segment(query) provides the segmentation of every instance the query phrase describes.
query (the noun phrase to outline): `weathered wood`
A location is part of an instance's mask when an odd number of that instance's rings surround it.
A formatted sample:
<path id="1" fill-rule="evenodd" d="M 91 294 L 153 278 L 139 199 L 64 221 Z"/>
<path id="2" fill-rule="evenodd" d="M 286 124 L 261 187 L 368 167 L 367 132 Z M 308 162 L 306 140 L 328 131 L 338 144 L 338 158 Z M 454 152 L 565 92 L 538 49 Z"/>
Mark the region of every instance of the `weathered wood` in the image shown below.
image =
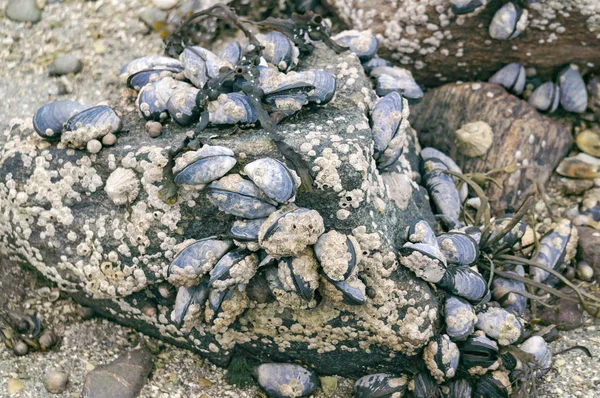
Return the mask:
<path id="1" fill-rule="evenodd" d="M 502 189 L 488 183 L 485 189 L 491 200 L 492 210 L 497 214 L 517 209 L 528 194 L 535 191 L 535 181 L 545 184 L 554 169 L 572 145 L 571 125 L 557 122 L 539 113 L 526 102 L 508 93 L 500 86 L 486 83 L 467 83 L 465 84 L 450 84 L 428 91 L 420 103 L 411 107 L 410 123 L 417 131 L 422 146 L 432 146 L 451 156 L 462 168 L 464 173 L 483 172 L 508 166 L 529 166 L 511 174 L 502 172 L 491 175 L 501 184 Z M 480 157 L 472 158 L 466 157 L 459 153 L 454 142 L 454 132 L 464 124 L 482 120 L 491 126 L 493 133 L 493 144 L 486 154 Z"/>

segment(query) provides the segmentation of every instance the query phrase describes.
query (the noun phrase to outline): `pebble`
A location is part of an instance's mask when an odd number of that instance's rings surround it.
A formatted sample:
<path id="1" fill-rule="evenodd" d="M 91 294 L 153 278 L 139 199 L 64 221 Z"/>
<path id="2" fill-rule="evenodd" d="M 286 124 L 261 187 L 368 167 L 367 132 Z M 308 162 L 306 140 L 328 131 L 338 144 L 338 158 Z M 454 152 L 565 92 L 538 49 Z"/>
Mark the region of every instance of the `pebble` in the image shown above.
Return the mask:
<path id="1" fill-rule="evenodd" d="M 13 343 L 13 351 L 16 356 L 23 356 L 28 354 L 29 349 L 27 345 L 27 344 L 20 340 Z"/>
<path id="2" fill-rule="evenodd" d="M 180 1 L 178 0 L 153 0 L 153 4 L 160 9 L 165 10 L 167 10 L 173 8 Z"/>
<path id="3" fill-rule="evenodd" d="M 50 76 L 57 76 L 66 75 L 70 73 L 76 74 L 82 70 L 83 66 L 82 62 L 79 59 L 72 55 L 67 54 L 56 57 L 49 67 L 49 72 Z"/>
<path id="4" fill-rule="evenodd" d="M 145 8 L 140 12 L 138 16 L 141 21 L 150 29 L 154 29 L 157 23 L 164 22 L 167 20 L 168 15 L 166 12 L 153 7 L 148 7 L 150 8 Z"/>
<path id="5" fill-rule="evenodd" d="M 335 376 L 321 376 L 320 379 L 321 388 L 323 392 L 323 394 L 327 397 L 334 397 L 337 389 L 338 383 L 338 378 Z"/>
<path id="6" fill-rule="evenodd" d="M 545 308 L 538 313 L 538 317 L 542 325 L 548 325 L 555 324 L 558 330 L 572 330 L 582 326 L 584 321 L 584 317 L 583 310 L 579 304 L 579 303 L 564 299 L 561 298 L 556 302 L 552 308 Z M 570 295 L 574 297 L 573 292 L 570 288 L 564 288 L 560 290 L 566 294 Z"/>
<path id="7" fill-rule="evenodd" d="M 14 21 L 21 22 L 32 22 L 34 23 L 40 21 L 42 16 L 42 10 L 38 8 L 36 0 L 10 0 L 7 6 L 5 11 L 5 15 L 10 19 Z"/>
<path id="8" fill-rule="evenodd" d="M 46 375 L 44 382 L 45 387 L 50 393 L 57 394 L 64 392 L 66 390 L 69 379 L 68 373 L 62 371 L 56 370 L 50 370 Z"/>
<path id="9" fill-rule="evenodd" d="M 161 123 L 154 121 L 148 121 L 146 124 L 146 128 L 151 138 L 155 138 L 161 135 L 162 127 Z"/>
<path id="10" fill-rule="evenodd" d="M 102 148 L 102 143 L 99 141 L 95 139 L 93 139 L 87 142 L 87 149 L 89 153 L 95 154 L 100 152 Z"/>
<path id="11" fill-rule="evenodd" d="M 7 390 L 9 395 L 14 395 L 24 388 L 24 384 L 19 380 L 15 379 L 9 379 L 7 383 Z"/>
<path id="12" fill-rule="evenodd" d="M 594 181 L 586 179 L 559 178 L 559 187 L 565 194 L 570 195 L 581 195 L 587 190 L 593 187 L 595 183 Z"/>
<path id="13" fill-rule="evenodd" d="M 84 320 L 89 320 L 93 318 L 94 316 L 94 311 L 92 308 L 81 306 L 78 311 L 79 316 Z"/>
<path id="14" fill-rule="evenodd" d="M 590 282 L 594 275 L 594 271 L 592 267 L 586 262 L 585 261 L 581 261 L 577 263 L 577 274 L 580 280 Z"/>
<path id="15" fill-rule="evenodd" d="M 115 144 L 117 140 L 117 138 L 113 133 L 109 133 L 102 137 L 102 144 L 105 146 L 111 146 Z"/>

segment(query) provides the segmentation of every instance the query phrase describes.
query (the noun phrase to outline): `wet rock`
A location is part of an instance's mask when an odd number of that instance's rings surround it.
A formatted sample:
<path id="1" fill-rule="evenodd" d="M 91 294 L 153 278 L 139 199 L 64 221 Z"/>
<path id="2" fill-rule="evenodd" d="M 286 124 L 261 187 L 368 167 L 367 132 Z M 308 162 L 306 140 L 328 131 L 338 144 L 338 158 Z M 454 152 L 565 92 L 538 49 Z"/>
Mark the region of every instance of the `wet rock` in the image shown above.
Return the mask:
<path id="1" fill-rule="evenodd" d="M 534 179 L 544 185 L 559 162 L 570 148 L 573 140 L 569 126 L 558 123 L 539 113 L 527 103 L 508 93 L 502 88 L 496 85 L 484 83 L 466 83 L 464 84 L 450 84 L 428 91 L 421 102 L 411 107 L 410 119 L 411 125 L 418 131 L 420 143 L 424 146 L 432 146 L 448 155 L 461 165 L 464 173 L 484 172 L 516 165 L 528 165 L 533 167 L 517 170 L 512 173 L 497 173 L 493 175 L 502 188 L 489 184 L 486 189 L 493 212 L 501 215 L 504 211 L 517 209 L 527 195 L 535 190 Z M 453 134 L 465 122 L 483 121 L 488 124 L 493 132 L 493 143 L 486 156 L 473 158 L 462 155 L 456 146 Z"/>
<path id="2" fill-rule="evenodd" d="M 8 18 L 14 21 L 21 22 L 37 22 L 41 20 L 42 14 L 42 10 L 38 8 L 38 4 L 36 0 L 10 0 L 6 8 L 5 13 Z"/>
<path id="3" fill-rule="evenodd" d="M 83 66 L 82 62 L 76 57 L 69 54 L 57 56 L 49 66 L 48 72 L 52 76 L 57 76 L 66 75 L 70 73 L 76 74 L 82 70 Z"/>
<path id="4" fill-rule="evenodd" d="M 600 231 L 596 230 L 596 229 L 584 226 L 577 227 L 579 238 L 577 253 L 577 257 L 590 265 L 594 271 L 594 277 L 600 284 Z"/>
<path id="5" fill-rule="evenodd" d="M 55 370 L 50 370 L 46 375 L 44 381 L 44 385 L 47 391 L 54 394 L 58 394 L 63 392 L 66 390 L 69 379 L 69 374 L 63 371 Z"/>
<path id="6" fill-rule="evenodd" d="M 555 308 L 548 308 L 544 307 L 538 314 L 540 320 L 542 325 L 548 325 L 555 324 L 558 330 L 572 330 L 582 326 L 585 318 L 584 317 L 583 310 L 580 304 L 566 299 L 561 298 L 552 304 Z M 576 298 L 571 289 L 566 287 L 560 290 L 564 293 L 568 294 Z"/>
<path id="7" fill-rule="evenodd" d="M 84 383 L 82 394 L 82 398 L 131 398 L 136 397 L 145 383 L 149 374 L 152 369 L 152 355 L 148 349 L 143 348 L 130 351 L 120 356 L 115 360 L 109 364 L 97 366 L 94 370 L 87 374 Z"/>

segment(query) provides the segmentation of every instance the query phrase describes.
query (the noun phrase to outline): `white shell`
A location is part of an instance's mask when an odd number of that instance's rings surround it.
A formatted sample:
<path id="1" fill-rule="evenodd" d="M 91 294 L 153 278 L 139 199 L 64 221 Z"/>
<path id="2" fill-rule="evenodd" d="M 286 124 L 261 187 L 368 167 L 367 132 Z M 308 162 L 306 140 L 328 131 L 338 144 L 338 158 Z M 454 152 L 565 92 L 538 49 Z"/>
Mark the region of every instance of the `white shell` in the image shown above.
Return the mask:
<path id="1" fill-rule="evenodd" d="M 139 181 L 134 171 L 120 167 L 113 171 L 106 181 L 105 191 L 111 200 L 117 205 L 122 205 L 127 203 L 131 203 L 137 198 L 139 191 Z"/>

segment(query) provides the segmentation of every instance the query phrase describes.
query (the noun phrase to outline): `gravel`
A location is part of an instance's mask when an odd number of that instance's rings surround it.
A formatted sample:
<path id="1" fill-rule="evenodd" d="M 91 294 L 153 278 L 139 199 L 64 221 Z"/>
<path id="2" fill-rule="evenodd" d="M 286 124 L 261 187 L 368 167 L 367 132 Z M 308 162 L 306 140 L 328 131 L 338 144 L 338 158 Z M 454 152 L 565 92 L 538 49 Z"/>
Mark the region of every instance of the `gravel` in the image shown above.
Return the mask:
<path id="1" fill-rule="evenodd" d="M 137 19 L 138 13 L 153 3 L 149 0 L 110 0 L 78 1 L 47 3 L 40 22 L 34 24 L 14 22 L 4 18 L 0 24 L 0 92 L 2 96 L 0 103 L 0 131 L 11 125 L 13 119 L 29 119 L 39 106 L 56 99 L 73 99 L 89 105 L 106 104 L 133 107 L 130 103 L 119 103 L 124 87 L 117 78 L 118 68 L 135 57 L 162 52 L 162 42 L 157 34 L 148 34 L 147 27 Z M 47 352 L 37 352 L 18 357 L 0 343 L 0 397 L 9 396 L 9 391 L 19 391 L 21 397 L 80 397 L 85 374 L 98 365 L 108 363 L 127 350 L 135 348 L 143 338 L 159 349 L 149 381 L 142 390 L 140 397 L 258 397 L 260 393 L 256 387 L 240 389 L 225 383 L 225 370 L 212 365 L 194 353 L 142 336 L 135 331 L 98 318 L 83 320 L 80 316 L 81 307 L 62 293 L 57 301 L 50 301 L 44 286 L 51 286 L 32 271 L 6 268 L 0 262 L 0 305 L 8 300 L 39 312 L 45 325 L 52 326 L 61 338 L 59 346 Z M 587 319 L 584 328 L 566 333 L 552 345 L 554 353 L 574 345 L 587 346 L 595 357 L 590 359 L 576 351 L 557 356 L 554 366 L 541 387 L 541 398 L 600 397 L 600 322 Z M 76 75 L 48 77 L 48 65 L 60 54 L 69 54 L 83 62 L 83 70 Z M 66 391 L 60 394 L 49 394 L 43 385 L 46 373 L 57 369 L 67 372 L 70 378 Z M 339 378 L 335 392 L 328 392 L 329 397 L 351 397 L 353 380 Z M 4 10 L 10 1 L 0 0 L 0 10 Z M 326 397 L 320 389 L 314 397 Z"/>

